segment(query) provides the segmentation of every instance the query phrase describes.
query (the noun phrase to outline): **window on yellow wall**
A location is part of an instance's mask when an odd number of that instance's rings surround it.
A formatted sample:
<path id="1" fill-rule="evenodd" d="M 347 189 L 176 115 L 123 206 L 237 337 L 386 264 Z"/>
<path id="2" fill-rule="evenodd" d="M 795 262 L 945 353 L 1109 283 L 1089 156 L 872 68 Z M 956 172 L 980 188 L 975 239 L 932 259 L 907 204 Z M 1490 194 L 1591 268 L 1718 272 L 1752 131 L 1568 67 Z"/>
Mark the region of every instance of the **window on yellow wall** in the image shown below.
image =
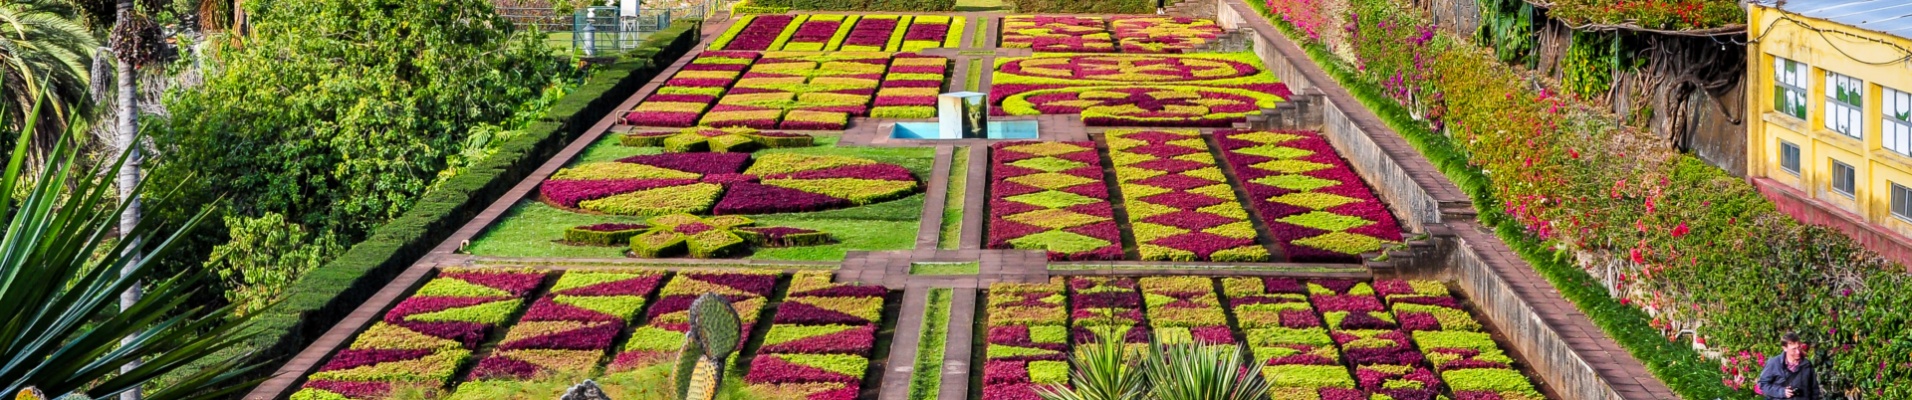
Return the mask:
<path id="1" fill-rule="evenodd" d="M 1912 220 L 1912 189 L 1909 189 L 1896 183 L 1891 183 L 1890 206 L 1890 213 L 1894 216 L 1903 219 Z"/>
<path id="2" fill-rule="evenodd" d="M 1881 122 L 1885 148 L 1905 155 L 1912 156 L 1912 93 L 1903 92 L 1889 88 L 1883 88 Z"/>
<path id="3" fill-rule="evenodd" d="M 1826 112 L 1824 123 L 1826 129 L 1838 132 L 1853 138 L 1861 138 L 1863 131 L 1862 106 L 1863 82 L 1855 78 L 1828 71 L 1826 75 Z"/>
<path id="4" fill-rule="evenodd" d="M 1854 197 L 1856 192 L 1856 170 L 1850 165 L 1835 160 L 1831 161 L 1832 179 L 1830 184 L 1833 191 L 1848 197 Z"/>
<path id="5" fill-rule="evenodd" d="M 1806 91 L 1808 75 L 1808 68 L 1806 64 L 1783 58 L 1774 57 L 1775 62 L 1774 75 L 1775 88 L 1774 110 L 1801 119 L 1805 119 L 1807 115 L 1806 106 L 1808 97 Z"/>
<path id="6" fill-rule="evenodd" d="M 1800 174 L 1800 149 L 1797 145 L 1782 140 L 1780 143 L 1780 164 L 1782 169 L 1796 176 Z"/>

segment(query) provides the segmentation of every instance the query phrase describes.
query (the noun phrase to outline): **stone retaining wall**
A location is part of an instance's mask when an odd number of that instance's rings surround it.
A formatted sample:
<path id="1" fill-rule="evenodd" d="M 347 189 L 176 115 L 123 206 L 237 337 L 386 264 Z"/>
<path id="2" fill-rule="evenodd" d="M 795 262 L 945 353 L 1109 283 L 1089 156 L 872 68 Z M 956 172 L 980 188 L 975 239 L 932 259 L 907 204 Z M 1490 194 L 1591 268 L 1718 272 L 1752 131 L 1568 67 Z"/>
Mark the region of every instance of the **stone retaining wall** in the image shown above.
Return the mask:
<path id="1" fill-rule="evenodd" d="M 1677 397 L 1628 352 L 1612 340 L 1490 231 L 1476 222 L 1471 200 L 1415 149 L 1307 58 L 1306 53 L 1241 0 L 1218 0 L 1217 22 L 1227 29 L 1253 29 L 1256 54 L 1300 98 L 1309 98 L 1310 106 L 1323 114 L 1318 129 L 1366 179 L 1411 231 L 1429 233 L 1435 246 L 1413 246 L 1413 256 L 1396 262 L 1384 273 L 1452 282 L 1507 339 L 1513 351 L 1529 362 L 1540 379 L 1564 399 L 1668 399 Z"/>

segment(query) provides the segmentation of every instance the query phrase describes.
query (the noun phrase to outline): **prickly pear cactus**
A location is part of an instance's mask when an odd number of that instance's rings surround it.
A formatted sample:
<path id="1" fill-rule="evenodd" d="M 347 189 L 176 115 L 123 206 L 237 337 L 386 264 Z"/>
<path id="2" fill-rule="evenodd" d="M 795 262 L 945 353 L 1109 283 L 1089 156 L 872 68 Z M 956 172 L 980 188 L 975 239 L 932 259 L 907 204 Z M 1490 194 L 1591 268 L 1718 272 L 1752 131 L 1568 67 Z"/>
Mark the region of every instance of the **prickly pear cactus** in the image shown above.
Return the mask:
<path id="1" fill-rule="evenodd" d="M 688 400 L 712 400 L 722 382 L 724 363 L 738 345 L 741 334 L 741 322 L 733 308 L 722 296 L 706 293 L 695 300 L 688 311 L 689 327 L 676 369 L 676 379 L 678 398 Z"/>

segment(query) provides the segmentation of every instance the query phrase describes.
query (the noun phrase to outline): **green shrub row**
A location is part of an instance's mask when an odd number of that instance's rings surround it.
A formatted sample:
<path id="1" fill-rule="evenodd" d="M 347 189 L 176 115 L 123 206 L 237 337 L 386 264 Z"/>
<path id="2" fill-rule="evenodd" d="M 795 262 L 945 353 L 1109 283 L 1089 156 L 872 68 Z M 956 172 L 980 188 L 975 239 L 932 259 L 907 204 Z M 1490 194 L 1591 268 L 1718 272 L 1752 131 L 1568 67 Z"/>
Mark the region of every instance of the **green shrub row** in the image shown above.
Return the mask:
<path id="1" fill-rule="evenodd" d="M 953 11 L 955 7 L 955 0 L 763 0 L 751 2 L 754 8 L 766 11 L 777 9 L 792 10 L 835 10 L 858 11 L 909 11 L 932 12 Z"/>
<path id="2" fill-rule="evenodd" d="M 1503 81 L 1459 79 L 1444 71 L 1433 75 L 1442 78 L 1416 82 L 1446 98 L 1443 115 L 1458 137 L 1497 144 L 1502 134 L 1479 130 L 1501 120 L 1549 124 L 1549 141 L 1483 151 L 1436 132 L 1387 94 L 1400 92 L 1399 80 L 1384 89 L 1380 77 L 1400 71 L 1363 58 L 1367 70 L 1356 71 L 1318 43 L 1301 41 L 1309 56 L 1470 194 L 1482 220 L 1597 325 L 1683 398 L 1748 398 L 1763 355 L 1777 354 L 1779 333 L 1795 330 L 1816 343 L 1814 357 L 1826 372 L 1820 376 L 1831 392 L 1892 399 L 1912 395 L 1912 363 L 1902 362 L 1912 350 L 1912 336 L 1904 304 L 1912 304 L 1912 282 L 1900 267 L 1883 261 L 1844 236 L 1827 228 L 1801 225 L 1779 212 L 1747 183 L 1688 155 L 1672 155 L 1663 163 L 1628 164 L 1623 160 L 1647 157 L 1609 154 L 1606 149 L 1575 146 L 1613 140 L 1577 138 L 1578 131 L 1620 136 L 1628 133 L 1552 114 L 1545 106 L 1556 102 Z M 1575 248 L 1596 250 L 1601 262 L 1644 263 L 1647 269 L 1620 280 L 1629 286 L 1649 289 L 1640 304 L 1610 296 L 1602 282 L 1581 269 Z M 1548 202 L 1561 217 L 1533 210 L 1541 205 L 1517 200 L 1528 194 L 1496 192 L 1535 177 L 1558 179 L 1552 188 L 1594 188 L 1571 202 Z M 1705 357 L 1686 343 L 1690 336 L 1670 341 L 1664 332 L 1668 313 L 1705 321 L 1699 332 L 1709 347 L 1724 350 L 1725 362 Z M 1505 76 L 1507 68 L 1470 51 L 1466 42 L 1453 42 L 1457 48 L 1434 54 L 1437 68 L 1490 70 L 1483 76 Z M 1361 19 L 1411 27 L 1424 24 L 1413 16 L 1384 12 L 1389 8 L 1408 8 L 1387 0 L 1358 0 Z M 1599 225 L 1571 233 L 1607 238 L 1603 242 L 1560 243 L 1560 232 L 1542 238 L 1532 228 L 1550 223 L 1571 227 L 1584 218 Z M 1303 37 L 1278 18 L 1269 18 L 1291 38 Z M 1656 186 L 1661 194 L 1640 195 L 1631 185 Z M 1382 42 L 1356 52 L 1411 53 L 1416 51 L 1377 51 Z M 1657 318 L 1642 310 L 1645 305 L 1664 312 Z M 1492 168 L 1501 183 L 1489 178 L 1483 168 Z M 1520 207 L 1518 214 L 1502 207 L 1502 203 Z M 1745 376 L 1746 384 L 1735 384 L 1734 375 Z"/>
<path id="3" fill-rule="evenodd" d="M 233 357 L 250 357 L 275 366 L 302 350 L 408 267 L 583 132 L 609 113 L 658 73 L 698 43 L 701 21 L 679 20 L 673 27 L 656 33 L 639 48 L 620 61 L 599 67 L 578 89 L 558 101 L 541 121 L 532 123 L 523 134 L 499 146 L 496 153 L 424 195 L 409 211 L 375 229 L 367 238 L 324 266 L 312 270 L 286 291 L 289 297 L 257 317 L 248 329 L 256 335 L 243 347 L 224 350 L 195 365 L 206 365 Z M 272 373 L 276 368 L 261 368 L 262 373 Z"/>
<path id="4" fill-rule="evenodd" d="M 1005 5 L 1011 5 L 1019 13 L 1075 13 L 1098 14 L 1153 14 L 1158 6 L 1158 2 L 1154 0 L 1004 0 Z M 1249 3 L 1260 3 L 1260 1 L 1249 1 Z"/>

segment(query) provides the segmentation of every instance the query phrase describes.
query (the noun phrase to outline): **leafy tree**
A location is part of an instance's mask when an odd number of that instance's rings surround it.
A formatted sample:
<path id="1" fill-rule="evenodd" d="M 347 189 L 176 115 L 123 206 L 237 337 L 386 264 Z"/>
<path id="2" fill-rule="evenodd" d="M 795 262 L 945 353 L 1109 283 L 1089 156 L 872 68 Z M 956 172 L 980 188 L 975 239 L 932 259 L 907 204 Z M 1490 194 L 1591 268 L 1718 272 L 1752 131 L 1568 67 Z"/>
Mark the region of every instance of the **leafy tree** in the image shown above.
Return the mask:
<path id="1" fill-rule="evenodd" d="M 202 86 L 170 93 L 165 102 L 171 117 L 157 124 L 154 179 L 182 185 L 184 192 L 197 196 L 223 195 L 231 199 L 227 229 L 211 228 L 195 237 L 194 249 L 205 251 L 219 245 L 309 258 L 294 262 L 254 263 L 262 259 L 223 258 L 219 269 L 286 275 L 288 279 L 237 277 L 229 283 L 292 282 L 301 268 L 324 263 L 344 247 L 319 243 L 321 239 L 349 245 L 376 226 L 403 212 L 447 170 L 483 153 L 489 139 L 531 104 L 575 70 L 569 59 L 553 55 L 535 36 L 516 34 L 485 0 L 313 0 L 292 2 L 244 2 L 249 32 L 209 43 L 208 73 Z M 284 217 L 268 223 L 304 228 L 303 237 L 258 237 L 272 230 L 248 228 L 271 214 Z M 174 222 L 195 210 L 175 209 L 158 211 Z M 204 258 L 177 261 L 196 268 Z"/>
<path id="2" fill-rule="evenodd" d="M 510 26 L 483 0 L 318 0 L 246 3 L 254 30 L 250 36 L 214 45 L 216 70 L 200 88 L 178 92 L 168 98 L 166 132 L 154 140 L 164 157 L 157 169 L 203 193 L 221 193 L 233 198 L 234 212 L 250 216 L 275 211 L 308 228 L 341 232 L 348 240 L 403 211 L 461 151 L 466 131 L 508 118 L 521 103 L 534 98 L 570 67 L 529 36 L 512 36 Z"/>
<path id="3" fill-rule="evenodd" d="M 37 139 L 30 145 L 27 162 L 34 165 L 43 160 L 64 132 L 67 119 L 88 114 L 92 104 L 89 93 L 91 55 L 100 44 L 76 17 L 76 9 L 69 4 L 56 0 L 0 0 L 0 93 L 4 108 L 0 108 L 0 143 L 13 143 L 16 135 L 26 134 Z M 51 109 L 37 121 L 27 121 L 26 116 L 42 98 Z M 36 129 L 24 129 L 29 123 Z"/>
<path id="4" fill-rule="evenodd" d="M 111 239 L 125 202 L 113 202 L 114 178 L 79 166 L 70 140 L 55 143 L 47 163 L 19 201 L 0 196 L 0 210 L 7 210 L 4 231 L 0 231 L 0 302 L 11 309 L 0 317 L 0 394 L 11 396 L 31 387 L 52 396 L 81 395 L 97 397 L 136 392 L 142 384 L 244 339 L 243 318 L 229 318 L 232 309 L 194 306 L 188 299 L 210 275 L 202 271 L 170 276 L 157 275 L 153 258 L 127 257 L 129 244 L 147 238 L 152 254 L 167 254 L 182 231 L 161 231 L 157 224 L 143 223 L 117 233 L 128 241 Z M 240 365 L 237 358 L 191 374 L 149 393 L 151 399 L 207 399 L 245 388 L 237 378 L 257 366 Z M 0 192 L 12 192 L 26 181 L 22 173 L 29 138 L 18 135 L 4 174 L 0 176 Z M 143 281 L 151 282 L 149 295 L 124 305 L 124 312 L 114 305 L 118 295 Z M 32 130 L 37 110 L 30 112 L 23 130 Z M 190 229 L 205 213 L 189 218 L 182 229 Z"/>

